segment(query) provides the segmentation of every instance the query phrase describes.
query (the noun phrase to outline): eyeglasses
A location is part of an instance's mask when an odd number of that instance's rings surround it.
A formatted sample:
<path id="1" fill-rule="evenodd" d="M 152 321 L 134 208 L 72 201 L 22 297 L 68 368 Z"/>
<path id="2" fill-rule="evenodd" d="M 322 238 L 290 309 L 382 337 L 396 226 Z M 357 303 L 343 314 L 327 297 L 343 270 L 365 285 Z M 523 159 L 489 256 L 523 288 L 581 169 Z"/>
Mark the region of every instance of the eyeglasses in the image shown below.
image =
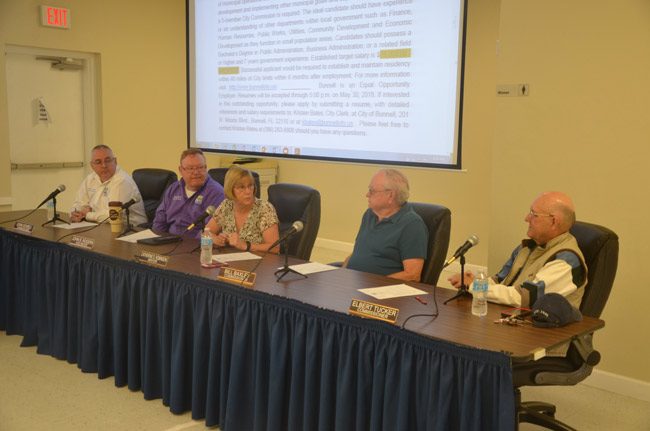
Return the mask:
<path id="1" fill-rule="evenodd" d="M 92 160 L 91 163 L 94 165 L 98 166 L 104 164 L 102 165 L 107 165 L 115 161 L 115 158 L 107 157 L 108 158 Z"/>
<path id="2" fill-rule="evenodd" d="M 554 215 L 553 214 L 541 213 L 535 211 L 531 209 L 528 214 L 529 216 L 537 218 L 538 217 L 554 217 Z"/>
<path id="3" fill-rule="evenodd" d="M 390 189 L 376 190 L 370 187 L 368 189 L 368 195 L 372 196 L 373 195 L 377 193 L 385 192 L 389 191 L 393 191 Z"/>
<path id="4" fill-rule="evenodd" d="M 238 185 L 234 186 L 234 189 L 238 191 L 251 190 L 255 189 L 254 188 L 254 184 L 249 184 L 247 185 Z"/>
<path id="5" fill-rule="evenodd" d="M 197 166 L 185 167 L 181 166 L 181 167 L 184 171 L 193 173 L 196 172 L 202 171 L 206 169 L 206 165 L 199 165 L 201 166 Z"/>

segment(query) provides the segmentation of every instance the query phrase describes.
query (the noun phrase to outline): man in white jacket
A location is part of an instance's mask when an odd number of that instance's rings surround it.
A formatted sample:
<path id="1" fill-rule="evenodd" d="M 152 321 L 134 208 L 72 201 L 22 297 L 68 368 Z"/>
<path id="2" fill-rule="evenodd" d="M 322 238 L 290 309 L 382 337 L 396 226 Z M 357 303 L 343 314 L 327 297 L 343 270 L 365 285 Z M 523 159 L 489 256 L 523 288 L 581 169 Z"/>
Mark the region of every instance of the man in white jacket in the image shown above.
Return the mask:
<path id="1" fill-rule="evenodd" d="M 137 225 L 147 221 L 144 207 L 139 189 L 129 174 L 120 168 L 117 164 L 117 160 L 110 148 L 105 145 L 98 145 L 91 150 L 91 166 L 94 172 L 88 175 L 81 184 L 77 193 L 70 217 L 70 222 L 78 222 L 84 220 L 100 222 L 108 218 L 109 214 L 108 203 L 114 201 L 125 203 L 135 198 L 137 202 L 130 207 L 130 220 L 132 224 Z"/>
<path id="2" fill-rule="evenodd" d="M 531 239 L 525 239 L 515 249 L 500 271 L 489 279 L 488 301 L 519 307 L 531 307 L 539 297 L 551 292 L 562 294 L 574 307 L 579 308 L 587 280 L 587 270 L 584 258 L 575 239 L 569 232 L 575 221 L 575 207 L 570 197 L 560 192 L 546 192 L 535 198 L 524 220 L 528 223 L 527 236 Z M 460 287 L 460 273 L 449 278 L 450 283 L 456 287 Z M 470 271 L 465 273 L 465 285 L 470 286 L 474 278 Z"/>

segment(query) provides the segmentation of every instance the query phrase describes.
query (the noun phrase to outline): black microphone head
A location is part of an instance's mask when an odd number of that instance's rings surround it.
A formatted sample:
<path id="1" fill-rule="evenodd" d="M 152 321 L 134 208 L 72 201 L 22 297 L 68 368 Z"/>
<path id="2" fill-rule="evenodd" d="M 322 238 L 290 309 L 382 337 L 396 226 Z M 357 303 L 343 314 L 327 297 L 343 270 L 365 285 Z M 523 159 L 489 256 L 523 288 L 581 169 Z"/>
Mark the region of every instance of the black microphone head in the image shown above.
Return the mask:
<path id="1" fill-rule="evenodd" d="M 470 236 L 467 241 L 473 246 L 477 245 L 479 242 L 479 238 L 475 235 L 474 234 Z"/>
<path id="2" fill-rule="evenodd" d="M 304 226 L 303 222 L 299 220 L 293 223 L 292 228 L 295 232 L 299 232 L 303 230 Z"/>

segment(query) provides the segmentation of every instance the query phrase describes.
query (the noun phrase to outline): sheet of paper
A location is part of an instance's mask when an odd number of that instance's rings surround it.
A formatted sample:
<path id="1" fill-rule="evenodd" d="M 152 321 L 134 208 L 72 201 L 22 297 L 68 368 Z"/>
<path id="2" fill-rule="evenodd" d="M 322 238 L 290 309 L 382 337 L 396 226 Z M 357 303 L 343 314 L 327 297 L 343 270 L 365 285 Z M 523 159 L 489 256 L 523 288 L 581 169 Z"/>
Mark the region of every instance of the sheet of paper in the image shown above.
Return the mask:
<path id="1" fill-rule="evenodd" d="M 81 221 L 83 222 L 69 223 L 71 224 L 59 223 L 53 225 L 54 228 L 66 229 L 71 230 L 69 229 L 74 229 L 88 227 L 96 226 L 98 224 L 85 221 Z"/>
<path id="2" fill-rule="evenodd" d="M 151 229 L 148 229 L 138 232 L 132 234 L 117 238 L 115 239 L 119 240 L 132 243 L 136 243 L 140 239 L 144 239 L 157 237 L 160 235 L 155 234 Z"/>
<path id="3" fill-rule="evenodd" d="M 394 285 L 361 289 L 357 290 L 361 292 L 373 297 L 377 299 L 386 299 L 398 297 L 419 295 L 423 294 L 427 294 L 427 292 L 404 284 L 397 284 L 399 285 Z"/>
<path id="4" fill-rule="evenodd" d="M 288 266 L 292 269 L 296 271 L 301 274 L 306 275 L 319 272 L 335 270 L 340 268 L 333 266 L 316 262 L 310 262 L 308 263 L 299 264 Z"/>
<path id="5" fill-rule="evenodd" d="M 249 252 L 240 252 L 238 253 L 232 253 L 213 255 L 212 259 L 217 262 L 224 263 L 237 261 L 252 260 L 261 259 L 261 257 Z"/>

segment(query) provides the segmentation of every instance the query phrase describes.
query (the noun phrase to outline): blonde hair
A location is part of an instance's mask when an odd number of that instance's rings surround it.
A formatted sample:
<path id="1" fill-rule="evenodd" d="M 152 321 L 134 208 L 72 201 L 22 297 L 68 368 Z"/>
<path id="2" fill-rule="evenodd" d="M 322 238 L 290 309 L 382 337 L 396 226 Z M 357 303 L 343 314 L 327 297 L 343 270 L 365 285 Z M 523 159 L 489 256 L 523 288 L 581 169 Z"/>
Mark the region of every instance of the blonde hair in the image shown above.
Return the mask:
<path id="1" fill-rule="evenodd" d="M 227 198 L 231 200 L 235 200 L 233 191 L 236 184 L 240 181 L 245 178 L 250 178 L 253 184 L 253 187 L 255 187 L 255 183 L 254 178 L 252 174 L 249 170 L 242 168 L 237 165 L 232 165 L 228 170 L 225 176 L 224 183 L 224 191 Z"/>

